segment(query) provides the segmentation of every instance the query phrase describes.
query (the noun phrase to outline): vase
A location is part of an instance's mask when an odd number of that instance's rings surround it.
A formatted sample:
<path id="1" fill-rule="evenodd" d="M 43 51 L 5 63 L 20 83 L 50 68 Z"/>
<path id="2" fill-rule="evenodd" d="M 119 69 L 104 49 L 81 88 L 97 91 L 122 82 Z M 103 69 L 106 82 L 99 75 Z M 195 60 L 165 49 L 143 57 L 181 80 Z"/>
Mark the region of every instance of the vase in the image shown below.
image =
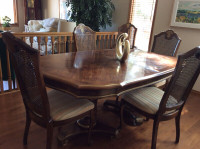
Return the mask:
<path id="1" fill-rule="evenodd" d="M 5 31 L 11 31 L 11 27 L 2 27 L 2 30 Z"/>
<path id="2" fill-rule="evenodd" d="M 128 57 L 128 56 L 130 52 L 130 42 L 127 40 L 126 39 L 128 38 L 128 34 L 127 33 L 123 33 L 120 35 L 119 36 L 116 43 L 116 56 L 119 61 L 124 62 L 125 62 Z"/>

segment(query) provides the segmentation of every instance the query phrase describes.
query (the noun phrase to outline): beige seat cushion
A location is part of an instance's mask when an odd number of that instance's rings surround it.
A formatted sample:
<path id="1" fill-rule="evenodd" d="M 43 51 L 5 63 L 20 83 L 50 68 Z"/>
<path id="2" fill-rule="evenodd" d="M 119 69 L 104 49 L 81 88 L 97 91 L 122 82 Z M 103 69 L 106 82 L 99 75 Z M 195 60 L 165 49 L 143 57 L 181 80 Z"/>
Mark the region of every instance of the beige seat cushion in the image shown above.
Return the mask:
<path id="1" fill-rule="evenodd" d="M 66 93 L 64 93 L 60 91 L 54 90 L 52 90 L 48 92 L 48 95 L 50 107 L 50 114 L 53 120 L 56 121 L 65 120 L 71 118 L 72 118 L 79 115 L 84 113 L 94 108 L 94 104 L 88 100 L 86 99 L 77 99 L 74 97 Z"/>
<path id="2" fill-rule="evenodd" d="M 155 87 L 145 87 L 140 89 L 134 90 L 123 95 L 122 98 L 129 103 L 143 111 L 148 112 L 146 113 L 154 114 L 158 111 L 161 100 L 164 93 L 162 90 Z M 174 98 L 170 96 L 169 101 L 168 99 L 167 105 L 172 105 L 177 103 L 177 100 Z"/>

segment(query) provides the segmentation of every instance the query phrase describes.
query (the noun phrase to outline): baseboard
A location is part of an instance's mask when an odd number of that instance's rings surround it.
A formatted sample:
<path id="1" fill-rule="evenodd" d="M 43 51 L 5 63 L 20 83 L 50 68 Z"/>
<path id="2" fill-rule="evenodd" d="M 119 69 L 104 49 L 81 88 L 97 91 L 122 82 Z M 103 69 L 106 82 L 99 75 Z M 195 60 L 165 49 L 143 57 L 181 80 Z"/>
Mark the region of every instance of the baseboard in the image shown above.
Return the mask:
<path id="1" fill-rule="evenodd" d="M 1 96 L 9 94 L 15 93 L 21 91 L 19 89 L 15 89 L 11 91 L 5 91 L 2 93 L 0 93 L 0 97 Z"/>
<path id="2" fill-rule="evenodd" d="M 200 96 L 200 91 L 193 90 L 190 92 L 197 94 L 199 94 Z"/>

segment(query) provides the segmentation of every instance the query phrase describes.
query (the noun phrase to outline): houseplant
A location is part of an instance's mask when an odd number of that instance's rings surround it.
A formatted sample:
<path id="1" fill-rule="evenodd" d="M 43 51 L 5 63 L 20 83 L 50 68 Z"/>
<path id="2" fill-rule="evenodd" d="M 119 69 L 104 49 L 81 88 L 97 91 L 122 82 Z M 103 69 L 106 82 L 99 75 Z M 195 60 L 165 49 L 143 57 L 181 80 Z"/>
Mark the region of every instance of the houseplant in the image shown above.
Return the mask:
<path id="1" fill-rule="evenodd" d="M 99 31 L 100 29 L 100 27 L 106 28 L 106 25 L 112 26 L 112 13 L 115 9 L 114 4 L 110 1 L 112 0 L 68 0 L 66 1 L 66 5 L 68 8 L 71 4 L 71 9 L 72 13 L 71 16 L 71 20 L 77 23 L 77 24 L 82 23 L 91 28 L 95 31 Z"/>
<path id="2" fill-rule="evenodd" d="M 10 23 L 11 19 L 7 16 L 6 15 L 5 17 L 1 19 L 3 20 L 2 29 L 5 31 L 9 31 L 11 28 Z"/>

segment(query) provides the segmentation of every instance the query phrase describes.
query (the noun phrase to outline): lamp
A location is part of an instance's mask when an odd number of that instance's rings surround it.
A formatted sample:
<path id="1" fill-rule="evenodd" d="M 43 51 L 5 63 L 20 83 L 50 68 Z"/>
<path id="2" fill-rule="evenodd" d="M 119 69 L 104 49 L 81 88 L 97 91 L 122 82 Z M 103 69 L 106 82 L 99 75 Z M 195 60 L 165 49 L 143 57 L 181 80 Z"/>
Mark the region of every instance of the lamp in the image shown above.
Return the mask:
<path id="1" fill-rule="evenodd" d="M 76 27 L 76 22 L 68 22 L 63 20 L 59 20 L 58 24 L 58 28 L 57 32 L 73 32 L 75 27 Z"/>

